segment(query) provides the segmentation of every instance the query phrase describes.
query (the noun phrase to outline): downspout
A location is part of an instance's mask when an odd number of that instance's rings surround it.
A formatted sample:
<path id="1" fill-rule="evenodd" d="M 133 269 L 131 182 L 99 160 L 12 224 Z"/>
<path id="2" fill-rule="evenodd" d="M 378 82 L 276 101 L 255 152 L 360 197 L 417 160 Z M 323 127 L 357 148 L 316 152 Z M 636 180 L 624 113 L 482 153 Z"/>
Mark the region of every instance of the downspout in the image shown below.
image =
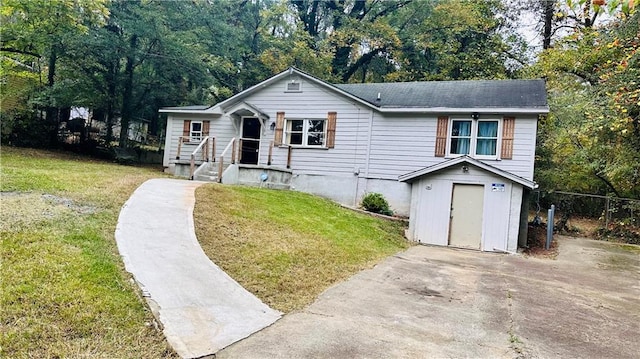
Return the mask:
<path id="1" fill-rule="evenodd" d="M 372 109 L 371 112 L 369 126 L 369 137 L 367 145 L 366 162 L 366 166 L 365 175 L 367 179 L 369 178 L 370 174 L 370 168 L 369 170 L 370 164 L 371 143 L 372 139 L 372 130 L 373 124 L 374 112 Z"/>
<path id="2" fill-rule="evenodd" d="M 360 167 L 358 166 L 358 162 L 357 158 L 358 150 L 359 130 L 360 124 L 360 108 L 356 104 L 352 104 L 357 108 L 358 113 L 357 117 L 356 138 L 355 146 L 354 151 L 354 175 L 357 176 L 356 179 L 355 190 L 353 204 L 354 207 L 357 207 L 358 197 L 359 184 L 360 172 Z"/>

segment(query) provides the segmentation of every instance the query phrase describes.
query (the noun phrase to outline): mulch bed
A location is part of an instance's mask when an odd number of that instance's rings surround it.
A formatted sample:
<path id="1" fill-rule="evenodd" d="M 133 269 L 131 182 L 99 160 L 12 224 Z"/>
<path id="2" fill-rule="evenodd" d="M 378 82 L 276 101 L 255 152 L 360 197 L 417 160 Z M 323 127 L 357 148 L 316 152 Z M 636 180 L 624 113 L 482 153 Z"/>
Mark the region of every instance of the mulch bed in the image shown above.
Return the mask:
<path id="1" fill-rule="evenodd" d="M 536 225 L 531 223 L 528 225 L 527 246 L 523 252 L 528 255 L 539 257 L 554 258 L 558 255 L 558 244 L 557 240 L 553 239 L 549 250 L 545 249 L 547 233 L 546 224 Z"/>

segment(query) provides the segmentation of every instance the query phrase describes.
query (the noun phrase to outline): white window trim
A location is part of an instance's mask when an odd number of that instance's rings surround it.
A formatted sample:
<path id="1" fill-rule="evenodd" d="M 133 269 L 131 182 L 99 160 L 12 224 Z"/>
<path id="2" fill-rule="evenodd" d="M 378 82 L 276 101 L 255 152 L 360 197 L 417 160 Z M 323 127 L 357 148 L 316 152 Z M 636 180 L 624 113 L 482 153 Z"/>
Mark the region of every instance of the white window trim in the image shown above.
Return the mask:
<path id="1" fill-rule="evenodd" d="M 451 117 L 449 121 L 447 129 L 446 154 L 446 158 L 454 158 L 462 156 L 464 154 L 459 154 L 451 153 L 451 143 L 452 135 L 451 133 L 454 121 L 471 121 L 471 134 L 470 147 L 468 156 L 478 159 L 491 160 L 500 160 L 502 137 L 502 128 L 503 122 L 501 118 L 485 118 L 473 119 L 457 117 L 459 118 Z M 491 156 L 483 155 L 476 155 L 477 135 L 478 122 L 497 122 L 498 124 L 496 142 L 496 154 Z"/>
<path id="2" fill-rule="evenodd" d="M 327 125 L 328 121 L 324 118 L 285 118 L 284 122 L 283 137 L 283 144 L 287 146 L 305 148 L 326 148 L 327 138 Z M 308 142 L 309 125 L 310 121 L 324 121 L 323 130 L 323 143 L 320 145 L 309 145 Z M 303 129 L 302 134 L 303 144 L 290 144 L 290 136 L 287 135 L 292 132 L 288 131 L 288 123 L 295 120 L 303 120 Z"/>
<path id="3" fill-rule="evenodd" d="M 190 123 L 189 136 L 190 141 L 193 141 L 198 142 L 202 140 L 204 136 L 203 135 L 203 121 L 193 121 L 193 119 Z M 200 124 L 200 131 L 196 131 L 193 130 L 194 124 Z M 199 132 L 199 135 L 194 135 L 194 133 L 198 133 Z"/>

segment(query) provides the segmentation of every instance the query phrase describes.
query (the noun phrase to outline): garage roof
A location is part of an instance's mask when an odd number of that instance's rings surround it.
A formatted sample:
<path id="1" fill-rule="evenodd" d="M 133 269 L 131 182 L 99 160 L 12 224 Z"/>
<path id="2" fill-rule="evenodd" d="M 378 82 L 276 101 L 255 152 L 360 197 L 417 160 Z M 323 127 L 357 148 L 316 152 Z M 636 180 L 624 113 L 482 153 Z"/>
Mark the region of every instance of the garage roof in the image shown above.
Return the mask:
<path id="1" fill-rule="evenodd" d="M 398 180 L 401 182 L 406 182 L 410 183 L 423 176 L 451 167 L 460 164 L 466 164 L 474 166 L 524 186 L 530 189 L 534 189 L 538 187 L 537 183 L 534 182 L 495 167 L 465 155 L 449 160 L 415 171 L 399 176 Z"/>

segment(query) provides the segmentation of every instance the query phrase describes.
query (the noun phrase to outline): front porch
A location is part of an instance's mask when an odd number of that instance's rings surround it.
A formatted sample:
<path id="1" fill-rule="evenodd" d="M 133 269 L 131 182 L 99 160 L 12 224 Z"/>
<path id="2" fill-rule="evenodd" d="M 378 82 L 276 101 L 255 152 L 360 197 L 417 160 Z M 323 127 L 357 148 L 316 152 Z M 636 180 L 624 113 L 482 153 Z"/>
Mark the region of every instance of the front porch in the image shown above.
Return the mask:
<path id="1" fill-rule="evenodd" d="M 287 159 L 286 168 L 271 165 L 273 141 L 270 143 L 267 164 L 249 164 L 243 163 L 242 158 L 248 147 L 243 139 L 232 138 L 218 157 L 216 157 L 216 138 L 211 136 L 204 137 L 193 150 L 189 151 L 191 146 L 185 144 L 192 144 L 192 138 L 187 142 L 184 136 L 179 136 L 178 141 L 178 150 L 175 159 L 171 161 L 168 172 L 180 177 L 188 178 L 192 180 L 230 184 L 237 184 L 278 189 L 291 189 L 292 172 L 290 168 L 291 164 L 291 155 Z"/>

